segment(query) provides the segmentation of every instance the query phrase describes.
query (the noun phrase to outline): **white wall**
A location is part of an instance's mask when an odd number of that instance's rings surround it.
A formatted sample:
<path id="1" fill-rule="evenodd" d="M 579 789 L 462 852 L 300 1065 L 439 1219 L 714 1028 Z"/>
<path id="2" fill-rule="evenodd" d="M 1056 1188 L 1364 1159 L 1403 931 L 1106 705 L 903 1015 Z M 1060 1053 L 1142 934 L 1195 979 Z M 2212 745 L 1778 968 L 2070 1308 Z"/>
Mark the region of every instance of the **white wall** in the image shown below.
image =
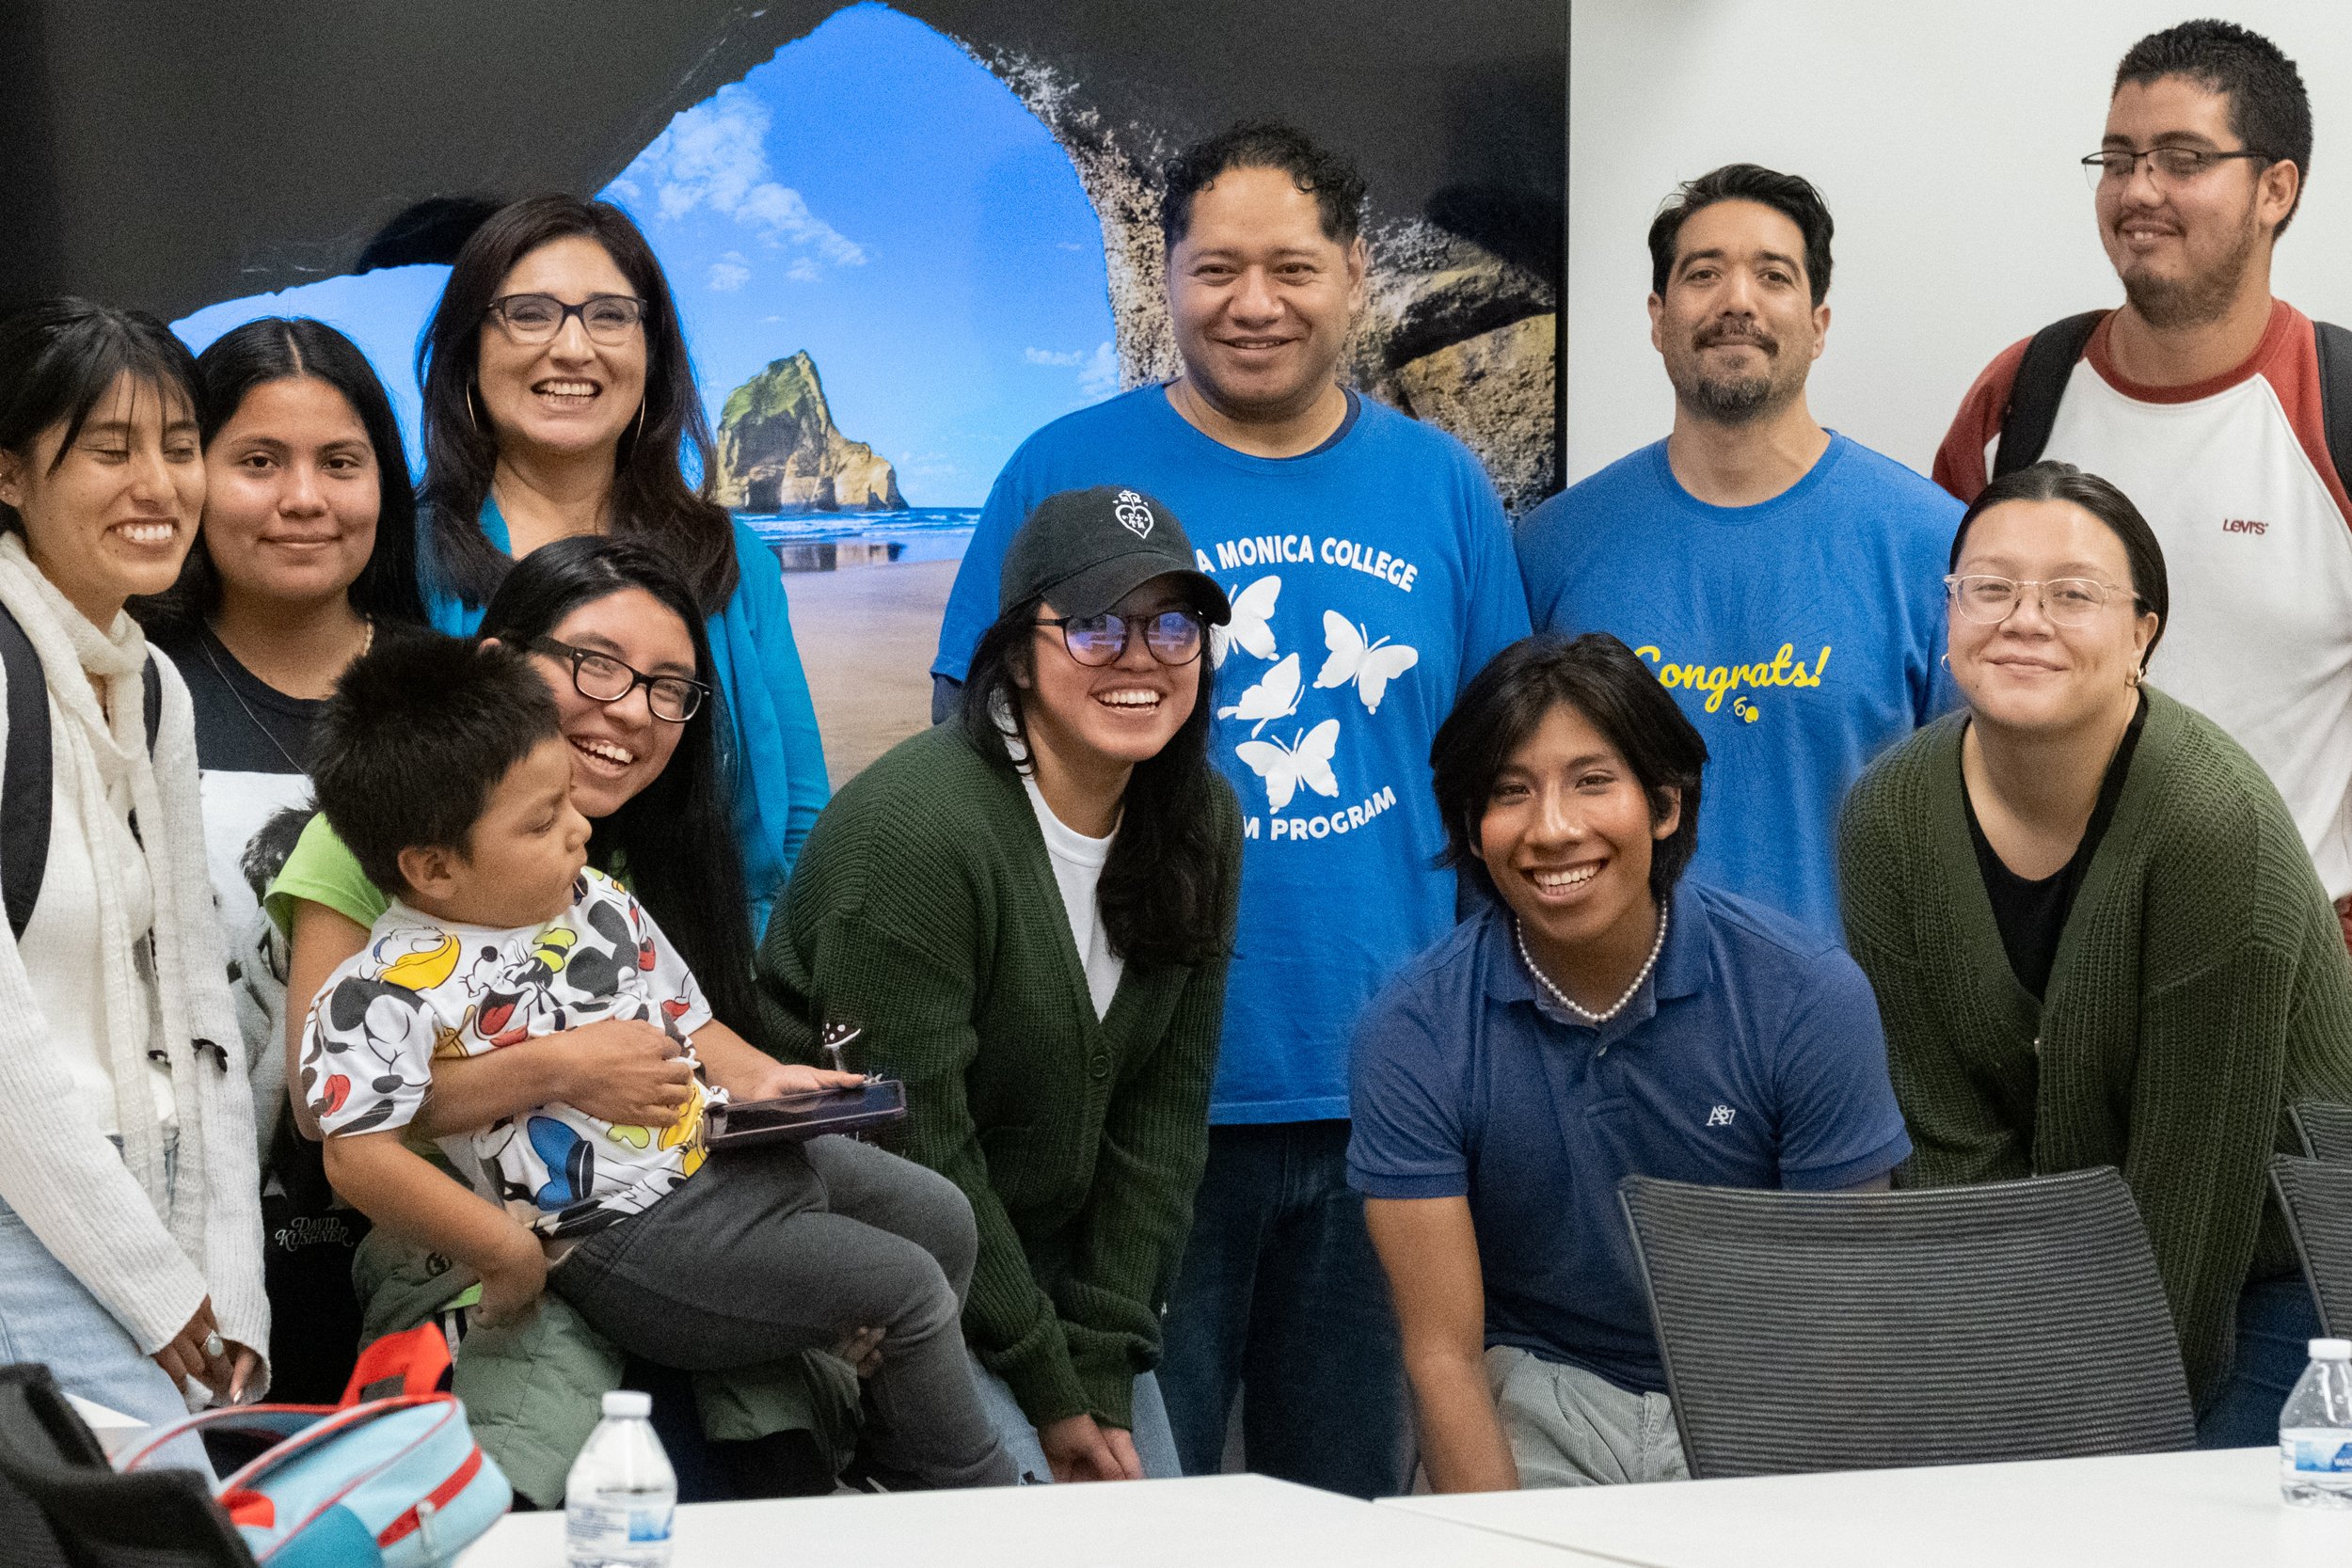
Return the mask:
<path id="1" fill-rule="evenodd" d="M 2218 13 L 2267 35 L 2296 61 L 2314 100 L 2315 177 L 2278 255 L 2273 288 L 2307 313 L 2352 325 L 2352 3 L 2321 0 L 1571 0 L 1566 478 L 1573 481 L 1666 433 L 1672 396 L 1647 336 L 1647 223 L 1677 182 L 1727 162 L 1748 160 L 1805 176 L 1821 187 L 1836 223 L 1830 335 L 1810 381 L 1813 411 L 1823 422 L 1924 471 L 1969 381 L 2000 348 L 2060 315 L 2120 302 L 2121 291 L 2101 249 L 2078 158 L 2097 149 L 2115 63 L 2136 39 L 2190 16 Z"/>

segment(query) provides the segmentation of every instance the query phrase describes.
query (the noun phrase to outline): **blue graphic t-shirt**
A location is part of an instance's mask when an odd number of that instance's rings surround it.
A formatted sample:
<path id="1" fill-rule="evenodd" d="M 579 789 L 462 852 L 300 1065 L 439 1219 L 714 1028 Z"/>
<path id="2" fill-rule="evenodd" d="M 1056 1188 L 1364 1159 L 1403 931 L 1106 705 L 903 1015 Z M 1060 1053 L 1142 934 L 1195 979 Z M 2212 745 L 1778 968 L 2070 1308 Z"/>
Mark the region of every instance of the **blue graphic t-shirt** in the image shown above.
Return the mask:
<path id="1" fill-rule="evenodd" d="M 1613 632 L 1653 666 L 1708 746 L 1692 877 L 1766 904 L 1842 942 L 1834 854 L 1836 819 L 1851 783 L 1881 751 L 1957 702 L 1944 667 L 1944 574 L 1962 505 L 1925 478 L 1835 433 L 1810 472 L 1781 495 L 1756 506 L 1724 509 L 1696 500 L 1672 476 L 1663 441 L 1634 452 L 1548 501 L 1520 525 L 1518 548 L 1535 625 L 1559 633 Z"/>
<path id="2" fill-rule="evenodd" d="M 1263 459 L 1227 448 L 1185 422 L 1155 385 L 1066 417 L 1031 436 L 995 483 L 947 604 L 935 672 L 961 680 L 979 635 L 997 618 L 1000 562 L 1010 537 L 1040 499 L 1065 489 L 1117 483 L 1150 492 L 1178 516 L 1197 548 L 1197 563 L 1232 596 L 1234 620 L 1213 640 L 1217 680 L 1213 751 L 1239 794 L 1245 814 L 1243 887 L 1211 1119 L 1229 1124 L 1345 1117 L 1348 1114 L 1347 1042 L 1359 1009 L 1404 962 L 1444 932 L 1454 917 L 1455 879 L 1431 868 L 1446 839 L 1430 793 L 1427 756 L 1432 736 L 1470 677 L 1529 627 L 1506 519 L 1478 461 L 1454 439 L 1369 400 L 1340 438 L 1298 458 Z"/>

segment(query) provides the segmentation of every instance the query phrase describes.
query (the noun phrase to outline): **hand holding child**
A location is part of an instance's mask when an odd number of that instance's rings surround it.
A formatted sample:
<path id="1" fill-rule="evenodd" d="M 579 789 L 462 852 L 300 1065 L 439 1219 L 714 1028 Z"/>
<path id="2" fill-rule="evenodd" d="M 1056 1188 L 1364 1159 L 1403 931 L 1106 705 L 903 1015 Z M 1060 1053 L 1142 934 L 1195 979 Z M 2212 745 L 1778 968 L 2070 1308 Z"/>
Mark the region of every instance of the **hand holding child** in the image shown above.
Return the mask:
<path id="1" fill-rule="evenodd" d="M 548 1264 L 537 1235 L 518 1225 L 509 1225 L 509 1239 L 481 1272 L 481 1296 L 474 1322 L 485 1327 L 497 1327 L 523 1320 L 533 1310 L 545 1288 Z"/>

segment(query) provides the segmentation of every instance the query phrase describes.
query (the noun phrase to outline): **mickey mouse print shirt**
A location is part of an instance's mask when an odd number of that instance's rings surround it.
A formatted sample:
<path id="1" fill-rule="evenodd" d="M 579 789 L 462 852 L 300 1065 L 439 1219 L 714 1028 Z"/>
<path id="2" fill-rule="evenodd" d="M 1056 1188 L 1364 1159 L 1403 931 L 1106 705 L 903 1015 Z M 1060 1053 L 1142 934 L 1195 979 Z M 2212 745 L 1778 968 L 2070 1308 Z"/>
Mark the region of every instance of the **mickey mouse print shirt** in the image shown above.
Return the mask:
<path id="1" fill-rule="evenodd" d="M 582 1236 L 649 1208 L 704 1163 L 703 1113 L 725 1094 L 704 1084 L 689 1038 L 712 1017 L 693 977 L 637 901 L 613 880 L 589 868 L 575 885 L 575 901 L 559 918 L 532 927 L 500 929 L 438 922 L 397 901 L 373 924 L 366 948 L 337 969 L 320 992 L 306 1029 L 298 1084 L 326 1135 L 392 1131 L 412 1122 L 428 1090 L 435 1058 L 475 1055 L 609 1018 L 656 1022 L 677 1039 L 696 1072 L 686 1105 L 667 1127 L 614 1126 L 564 1104 L 550 1104 L 437 1141 L 455 1172 L 519 1222 L 552 1239 Z"/>

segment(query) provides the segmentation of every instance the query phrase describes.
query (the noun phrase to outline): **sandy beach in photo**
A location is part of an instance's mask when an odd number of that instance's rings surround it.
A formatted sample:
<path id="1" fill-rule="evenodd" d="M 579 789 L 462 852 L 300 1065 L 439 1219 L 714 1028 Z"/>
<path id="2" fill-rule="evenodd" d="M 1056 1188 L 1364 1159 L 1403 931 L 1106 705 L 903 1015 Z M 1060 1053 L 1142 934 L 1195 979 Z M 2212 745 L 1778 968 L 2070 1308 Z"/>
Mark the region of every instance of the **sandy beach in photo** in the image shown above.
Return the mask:
<path id="1" fill-rule="evenodd" d="M 942 613 L 959 565 L 957 561 L 925 561 L 782 574 L 797 644 L 804 664 L 823 739 L 831 784 L 836 790 L 891 746 L 929 725 L 931 690 L 930 663 L 936 649 Z"/>

